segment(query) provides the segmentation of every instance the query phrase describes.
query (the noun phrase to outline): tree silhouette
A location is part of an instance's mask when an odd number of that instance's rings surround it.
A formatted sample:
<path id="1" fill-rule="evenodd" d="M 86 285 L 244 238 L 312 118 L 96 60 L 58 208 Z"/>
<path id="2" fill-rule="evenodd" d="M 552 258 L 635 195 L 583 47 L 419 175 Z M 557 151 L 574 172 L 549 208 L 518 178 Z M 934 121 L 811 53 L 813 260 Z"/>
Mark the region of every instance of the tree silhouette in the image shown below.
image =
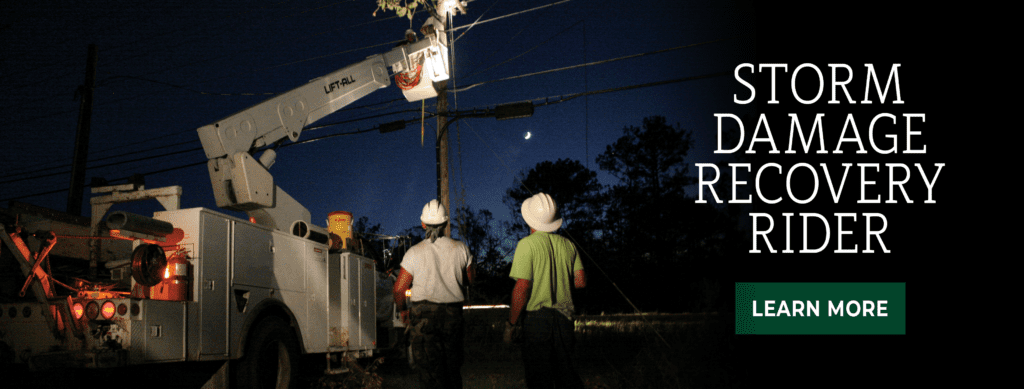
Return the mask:
<path id="1" fill-rule="evenodd" d="M 598 165 L 621 181 L 610 190 L 610 206 L 607 212 L 608 224 L 615 227 L 615 236 L 626 246 L 620 247 L 633 256 L 632 261 L 644 264 L 676 257 L 679 249 L 678 245 L 688 216 L 685 211 L 692 202 L 686 197 L 685 186 L 695 183 L 695 178 L 688 175 L 689 170 L 685 160 L 692 143 L 690 132 L 667 124 L 664 117 L 655 116 L 643 119 L 643 127 L 628 126 L 623 130 L 624 135 L 605 149 L 597 158 Z"/>
<path id="2" fill-rule="evenodd" d="M 692 145 L 691 131 L 667 124 L 663 116 L 643 118 L 642 127 L 628 126 L 623 130 L 623 135 L 596 158 L 600 167 L 620 180 L 610 188 L 606 222 L 608 229 L 608 258 L 614 258 L 613 273 L 636 275 L 621 282 L 628 293 L 641 293 L 651 297 L 637 300 L 640 307 L 674 310 L 693 310 L 699 299 L 694 292 L 715 285 L 724 249 L 723 233 L 731 224 L 719 209 L 709 204 L 695 204 L 695 197 L 686 194 L 686 186 L 696 183 L 696 177 L 691 176 L 686 158 Z M 652 274 L 670 278 L 672 282 L 653 282 Z"/>
<path id="3" fill-rule="evenodd" d="M 490 210 L 482 210 L 475 212 L 469 207 L 458 207 L 452 215 L 452 220 L 454 224 L 452 228 L 454 238 L 460 240 L 465 243 L 478 263 L 485 266 L 489 266 L 502 258 L 498 250 L 499 240 L 492 226 L 496 223 Z"/>
<path id="4" fill-rule="evenodd" d="M 596 173 L 588 169 L 577 160 L 560 159 L 554 162 L 546 161 L 540 163 L 518 178 L 519 185 L 515 185 L 507 190 L 503 200 L 512 215 L 511 233 L 516 236 L 527 236 L 529 229 L 522 217 L 521 210 L 522 202 L 537 193 L 546 193 L 554 199 L 563 220 L 562 231 L 581 244 L 591 243 L 602 232 L 602 219 L 605 199 L 604 188 L 596 178 Z"/>
<path id="5" fill-rule="evenodd" d="M 505 230 L 501 223 L 495 220 L 492 213 L 488 210 L 475 211 L 469 207 L 458 207 L 452 214 L 452 231 L 455 238 L 464 242 L 473 256 L 477 267 L 475 284 L 470 288 L 469 300 L 473 303 L 507 303 L 512 289 L 512 283 L 508 276 L 512 264 L 504 259 L 511 254 L 503 247 L 500 237 Z"/>

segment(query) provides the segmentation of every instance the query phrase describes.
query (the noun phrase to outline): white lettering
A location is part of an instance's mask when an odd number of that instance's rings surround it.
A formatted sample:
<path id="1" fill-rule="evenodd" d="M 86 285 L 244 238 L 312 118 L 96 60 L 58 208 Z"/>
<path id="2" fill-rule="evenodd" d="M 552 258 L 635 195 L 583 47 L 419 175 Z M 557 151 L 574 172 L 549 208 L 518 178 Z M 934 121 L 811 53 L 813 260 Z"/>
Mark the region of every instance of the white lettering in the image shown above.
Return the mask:
<path id="1" fill-rule="evenodd" d="M 720 174 L 717 166 L 712 163 L 698 163 L 695 165 L 699 168 L 698 181 L 698 199 L 695 203 L 708 203 L 704 199 L 703 195 L 705 186 L 709 189 L 716 203 L 720 203 L 722 202 L 718 197 L 715 191 L 713 184 L 717 183 Z M 714 173 L 714 178 L 709 181 L 704 180 L 705 175 L 703 170 L 705 167 L 709 167 L 713 169 Z"/>

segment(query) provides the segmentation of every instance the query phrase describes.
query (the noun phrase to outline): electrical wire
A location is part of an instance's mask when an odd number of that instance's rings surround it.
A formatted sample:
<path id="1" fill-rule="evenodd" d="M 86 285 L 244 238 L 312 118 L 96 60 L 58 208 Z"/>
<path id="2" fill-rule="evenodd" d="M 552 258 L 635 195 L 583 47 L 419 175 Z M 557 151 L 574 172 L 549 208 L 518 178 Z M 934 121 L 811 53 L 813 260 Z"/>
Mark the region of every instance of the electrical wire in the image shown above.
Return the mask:
<path id="1" fill-rule="evenodd" d="M 452 28 L 448 30 L 452 32 L 457 31 L 463 29 L 468 29 L 478 25 L 507 18 L 509 17 L 516 16 L 557 5 L 558 5 L 570 2 L 572 0 L 563 0 L 556 2 L 552 3 L 513 13 L 497 17 L 482 21 L 475 22 L 471 24 Z"/>
<path id="2" fill-rule="evenodd" d="M 203 95 L 226 96 L 264 96 L 277 95 L 278 92 L 237 93 L 210 92 L 197 90 L 184 86 L 142 77 L 123 75 L 118 76 L 113 76 L 105 80 L 109 81 L 122 78 L 143 81 L 167 86 Z"/>
<path id="3" fill-rule="evenodd" d="M 552 101 L 551 97 L 530 99 L 526 101 L 545 101 L 535 106 L 546 106 L 569 101 L 583 96 L 617 92 L 635 89 L 703 79 L 731 74 L 731 72 L 721 72 L 706 75 L 687 77 L 670 80 L 607 89 L 596 91 L 591 91 L 561 96 Z M 304 144 L 340 136 L 355 135 L 379 130 L 379 126 L 370 129 L 336 134 L 331 134 L 296 142 L 285 144 L 280 147 L 285 147 L 300 144 Z M 309 127 L 303 131 L 345 124 L 355 121 L 385 116 L 402 112 L 384 114 Z M 50 194 L 65 192 L 69 189 L 67 188 L 1 199 L 0 202 L 5 201 L 16 200 Z M 208 163 L 206 160 L 194 163 L 148 172 L 142 175 L 151 175 L 195 166 Z M 444 116 L 459 116 L 472 112 L 478 116 L 479 109 L 474 109 L 461 112 L 448 112 Z M 107 182 L 115 182 L 129 179 L 131 175 L 122 178 L 112 179 Z M 419 122 L 420 118 L 404 120 L 406 124 Z M 427 119 L 438 117 L 438 113 L 432 113 Z M 417 110 L 407 110 L 404 112 L 420 112 Z M 168 153 L 162 156 L 174 155 L 178 153 Z M 155 158 L 145 157 L 137 160 L 151 159 Z M 498 157 L 499 161 L 508 166 Z M 187 150 L 195 151 L 200 149 Z"/>
<path id="4" fill-rule="evenodd" d="M 478 24 L 483 17 L 485 15 L 496 5 L 501 2 L 501 0 L 497 0 L 490 5 L 485 11 L 480 14 L 473 24 L 469 26 L 466 30 L 452 41 L 453 45 L 457 41 L 469 31 L 474 26 Z"/>
<path id="5" fill-rule="evenodd" d="M 721 39 L 698 43 L 631 55 L 610 59 L 586 63 L 509 77 L 477 83 L 460 89 L 451 89 L 449 93 L 456 93 L 490 83 L 520 78 L 589 66 L 597 65 L 655 54 L 720 42 L 736 38 Z M 631 86 L 575 94 L 557 97 L 556 101 L 552 102 L 550 97 L 531 100 L 536 101 L 543 100 L 542 106 L 589 95 L 606 93 L 614 91 L 632 89 L 666 84 L 691 80 L 696 78 L 684 78 Z M 402 110 L 396 112 L 370 116 L 330 124 L 308 127 L 304 131 L 312 130 L 360 120 L 366 120 L 409 111 Z M 720 76 L 729 72 L 723 72 L 696 77 L 703 78 Z M 0 183 L 19 181 L 23 179 L 4 181 Z M 15 175 L 31 174 L 31 171 L 26 173 L 18 173 Z M 107 164 L 102 167 L 112 166 L 117 164 Z M 45 176 L 51 176 L 57 174 L 49 174 Z"/>
<path id="6" fill-rule="evenodd" d="M 482 73 L 499 66 L 509 62 L 523 56 L 544 45 L 560 35 L 570 30 L 584 21 L 584 19 L 582 19 L 548 38 L 529 49 L 515 56 L 509 58 L 501 62 L 471 74 L 465 78 L 471 78 Z"/>
<path id="7" fill-rule="evenodd" d="M 266 49 L 266 45 L 260 45 L 245 49 L 239 50 L 214 57 L 208 57 L 201 60 L 187 63 L 155 71 L 144 73 L 144 75 L 158 74 L 187 67 L 220 60 L 227 57 L 231 57 L 243 52 Z M 283 64 L 252 70 L 255 72 L 298 63 L 316 59 L 320 59 L 345 53 L 378 46 L 393 44 L 400 41 L 393 41 L 330 54 L 299 61 L 295 61 Z M 95 106 L 102 107 L 112 105 L 126 101 L 132 101 L 136 100 L 140 97 L 155 95 L 165 92 L 167 90 L 159 90 L 127 97 L 120 99 L 104 102 Z M 8 122 L 9 125 L 17 125 L 47 118 L 59 115 L 75 114 L 76 110 L 66 110 L 48 115 L 35 116 L 14 122 Z M 377 23 L 396 18 L 396 16 L 382 18 L 353 26 L 346 26 L 332 31 L 343 30 L 373 23 Z M 97 87 L 106 86 L 111 79 L 103 79 L 97 83 Z M 224 77 L 213 77 L 200 82 L 206 82 L 218 79 L 222 79 Z M 309 12 L 312 10 L 306 10 L 301 12 L 287 16 L 285 18 Z M 125 78 L 133 78 L 128 76 L 116 76 L 112 79 Z M 235 94 L 213 93 L 209 94 L 228 95 L 237 95 Z M 155 82 L 160 82 L 150 79 L 146 79 Z M 46 79 L 52 79 L 51 76 Z"/>
<path id="8" fill-rule="evenodd" d="M 475 83 L 457 90 L 452 90 L 449 92 L 463 92 L 481 85 L 529 77 L 584 67 L 608 63 L 662 53 L 714 43 L 725 41 L 738 38 L 726 38 L 721 39 L 685 45 L 642 53 L 635 54 L 609 59 L 551 69 L 492 80 Z"/>
<path id="9" fill-rule="evenodd" d="M 136 154 L 152 152 L 148 149 L 142 149 L 126 153 L 120 151 L 131 146 L 142 144 L 189 132 L 194 132 L 196 129 L 189 129 L 154 137 L 123 145 L 96 151 L 90 153 L 97 154 L 109 151 L 119 151 L 120 153 L 116 155 L 97 158 L 89 159 L 86 164 Z M 29 174 L 40 174 L 51 170 L 63 168 L 70 169 L 72 165 L 70 162 L 56 165 L 44 167 L 34 167 L 35 170 L 21 169 L 16 169 L 16 171 L 0 175 L 0 179 L 14 177 Z M 382 105 L 389 105 L 395 102 L 402 101 L 407 101 L 403 98 L 397 98 L 391 100 L 343 108 L 337 112 L 360 110 L 359 109 L 377 110 L 387 108 L 372 108 L 373 106 Z M 171 148 L 183 145 L 192 144 L 198 141 L 197 139 L 189 139 L 189 140 L 171 144 L 159 146 L 162 148 Z M 384 115 L 378 115 L 370 117 L 366 117 L 350 120 L 356 121 L 379 117 Z M 304 129 L 304 131 L 310 131 L 322 128 L 321 126 L 314 126 Z M 62 174 L 68 174 L 71 170 L 66 170 Z M 403 110 L 396 113 L 408 112 L 408 110 Z M 0 183 L 6 183 L 11 181 L 0 181 Z"/>
<path id="10" fill-rule="evenodd" d="M 398 40 L 390 42 L 368 46 L 305 59 L 253 70 L 256 72 L 334 56 L 365 49 L 387 45 L 392 45 L 402 41 Z M 564 0 L 557 2 L 540 6 L 482 21 L 478 21 L 468 25 L 449 29 L 449 33 L 462 29 L 469 29 L 476 25 L 481 24 L 546 8 L 556 5 L 567 3 L 572 0 Z M 162 70 L 143 74 L 156 74 L 218 60 L 225 57 L 235 56 L 239 53 L 259 49 L 265 49 L 265 45 L 224 54 L 218 57 L 213 57 L 176 66 Z M 137 98 L 157 94 L 164 91 L 158 91 L 150 93 L 136 95 L 96 105 L 100 107 L 137 99 Z M 21 124 L 51 117 L 51 114 L 32 117 L 7 124 Z M 341 28 L 346 29 L 397 18 L 397 16 L 391 16 L 360 24 Z M 105 79 L 97 83 L 97 87 L 106 86 L 110 79 Z M 70 114 L 76 112 L 73 110 L 61 111 L 60 114 Z M 286 17 L 286 18 L 310 11 L 306 10 Z M 237 95 L 235 94 L 213 93 L 207 93 L 219 95 Z M 132 78 L 128 76 L 116 76 L 115 78 Z M 145 79 L 148 81 L 159 82 L 151 79 Z"/>
<path id="11" fill-rule="evenodd" d="M 456 94 L 460 91 L 464 91 L 475 87 L 481 85 L 494 82 L 526 77 L 540 74 L 544 74 L 559 71 L 572 69 L 585 66 L 589 66 L 611 62 L 626 59 L 675 50 L 683 48 L 696 46 L 704 44 L 717 42 L 723 40 L 718 40 L 683 46 L 638 54 L 606 60 L 587 63 L 566 67 L 516 76 L 509 77 L 501 79 L 482 82 L 460 89 L 454 89 L 449 92 Z M 567 100 L 586 95 L 607 92 L 605 91 L 598 91 L 559 97 L 559 99 Z M 358 120 L 366 120 L 367 118 L 361 118 L 359 119 L 351 120 L 342 122 L 311 127 L 305 130 L 312 130 Z M 144 80 L 182 88 L 191 90 L 192 89 L 153 80 L 144 79 Z M 649 84 L 645 86 L 651 86 L 666 83 L 676 82 L 681 80 L 670 80 L 662 82 Z M 514 14 L 506 15 L 507 16 L 519 14 L 546 7 L 546 5 L 529 10 L 519 12 Z M 388 104 L 402 99 L 395 99 L 377 104 Z M 142 158 L 140 159 L 119 162 L 122 163 L 127 163 L 150 158 Z M 394 113 L 389 113 L 387 114 L 371 116 L 369 118 L 378 117 L 389 115 Z M 555 103 L 550 101 L 549 97 L 543 105 Z M 120 163 L 114 163 L 112 164 L 101 165 L 104 167 L 115 165 Z M 212 94 L 208 92 L 206 92 L 192 90 L 193 92 Z M 145 140 L 136 143 L 143 143 L 151 140 L 152 138 Z M 551 4 L 547 6 L 563 3 L 565 1 Z M 361 106 L 362 107 L 371 107 L 373 104 Z M 125 78 L 134 78 L 141 79 L 141 78 L 129 76 Z M 105 158 L 100 158 L 99 160 L 112 158 L 114 157 L 107 157 Z M 519 57 L 526 53 L 524 53 L 511 59 L 514 59 Z M 630 89 L 630 87 L 623 87 L 625 89 Z M 571 26 L 562 32 L 567 31 Z M 188 151 L 192 151 L 197 149 L 186 150 Z M 534 49 L 531 49 L 526 52 L 532 51 Z M 454 31 L 454 29 L 450 29 L 449 31 Z M 69 164 L 62 166 L 71 166 Z M 28 174 L 26 173 L 17 173 L 20 174 Z M 508 62 L 508 60 L 503 62 L 503 63 Z M 401 113 L 402 111 L 396 112 L 397 113 Z M 186 132 L 191 130 L 181 131 Z M 9 175 L 4 177 L 9 177 Z"/>
<path id="12" fill-rule="evenodd" d="M 221 95 L 257 95 L 244 93 L 238 94 L 218 92 L 216 93 L 199 91 L 189 88 L 142 77 L 122 75 L 100 81 L 96 87 L 105 86 L 111 79 L 124 78 L 133 78 L 166 85 L 170 87 L 187 90 L 202 94 Z M 400 40 L 353 49 L 272 66 L 263 68 L 255 69 L 254 72 L 295 64 L 375 47 L 386 45 L 392 45 L 402 40 Z M 449 33 L 464 28 L 468 29 L 475 25 L 506 18 L 565 3 L 572 0 L 561 1 L 501 16 L 483 21 L 477 21 L 470 25 L 449 29 Z M 233 56 L 245 51 L 266 48 L 261 46 L 226 54 L 221 56 L 193 62 L 169 68 L 160 71 L 145 73 L 150 74 L 161 73 L 219 59 L 228 56 Z M 125 101 L 132 101 L 142 97 L 159 94 L 165 91 L 161 90 L 102 103 L 95 107 L 101 107 L 112 105 Z M 55 116 L 58 114 L 51 114 L 31 117 L 14 122 L 9 122 L 8 125 L 18 125 Z M 353 26 L 347 26 L 340 29 L 346 29 L 389 20 L 398 16 L 383 18 Z M 73 114 L 77 110 L 68 110 L 57 113 L 61 115 Z M 302 14 L 310 10 L 297 13 Z M 220 77 L 205 80 L 219 79 Z M 286 17 L 298 15 L 294 14 Z"/>

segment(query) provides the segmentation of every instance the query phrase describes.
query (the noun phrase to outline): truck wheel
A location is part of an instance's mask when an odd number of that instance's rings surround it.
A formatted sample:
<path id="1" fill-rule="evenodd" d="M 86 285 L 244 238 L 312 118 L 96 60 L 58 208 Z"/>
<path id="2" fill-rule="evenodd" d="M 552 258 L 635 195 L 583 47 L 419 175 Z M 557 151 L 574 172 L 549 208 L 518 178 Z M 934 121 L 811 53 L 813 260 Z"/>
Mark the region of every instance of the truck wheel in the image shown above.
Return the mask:
<path id="1" fill-rule="evenodd" d="M 257 324 L 245 347 L 245 354 L 238 362 L 235 377 L 236 388 L 267 389 L 271 388 L 282 389 L 297 387 L 299 350 L 297 342 L 290 328 L 282 319 L 275 317 L 267 317 Z"/>

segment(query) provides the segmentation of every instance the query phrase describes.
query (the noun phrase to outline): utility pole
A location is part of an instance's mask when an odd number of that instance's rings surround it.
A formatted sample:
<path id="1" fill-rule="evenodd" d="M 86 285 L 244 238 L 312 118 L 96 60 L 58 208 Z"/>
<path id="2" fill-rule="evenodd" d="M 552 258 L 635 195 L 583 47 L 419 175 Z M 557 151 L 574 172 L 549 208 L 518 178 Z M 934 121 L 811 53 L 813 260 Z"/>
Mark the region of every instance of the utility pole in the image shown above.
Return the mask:
<path id="1" fill-rule="evenodd" d="M 96 44 L 89 44 L 88 49 L 87 67 L 85 81 L 78 91 L 81 99 L 79 116 L 76 135 L 70 186 L 66 209 L 66 213 L 77 216 L 81 216 L 85 177 L 85 170 L 88 153 L 93 96 L 95 87 L 96 67 L 98 52 Z"/>
<path id="2" fill-rule="evenodd" d="M 451 216 L 453 212 L 450 206 L 449 195 L 448 142 L 448 131 L 446 131 L 446 126 L 448 119 L 446 115 L 448 111 L 447 86 L 448 80 L 435 84 L 435 88 L 438 91 L 436 111 L 438 112 L 437 121 L 437 134 L 438 138 L 436 143 L 437 153 L 438 199 Z M 447 41 L 448 19 L 446 14 L 441 14 L 440 21 L 443 26 L 441 40 L 447 48 Z M 451 236 L 451 221 L 445 226 L 444 236 Z"/>

